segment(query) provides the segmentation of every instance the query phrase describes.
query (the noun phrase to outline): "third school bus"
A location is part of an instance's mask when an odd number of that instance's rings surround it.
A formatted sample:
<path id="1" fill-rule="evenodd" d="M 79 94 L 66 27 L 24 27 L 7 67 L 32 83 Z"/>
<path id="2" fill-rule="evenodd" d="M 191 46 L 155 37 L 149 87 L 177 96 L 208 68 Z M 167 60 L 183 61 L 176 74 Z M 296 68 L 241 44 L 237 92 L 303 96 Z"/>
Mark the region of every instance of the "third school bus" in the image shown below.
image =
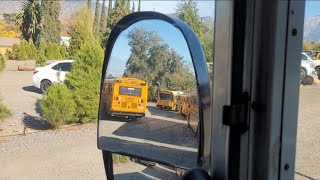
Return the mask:
<path id="1" fill-rule="evenodd" d="M 185 93 L 178 96 L 177 106 L 179 109 L 180 113 L 186 117 L 188 124 L 192 129 L 195 132 L 197 132 L 198 128 L 199 120 L 199 109 L 198 94 L 195 92 L 191 92 L 189 93 Z"/>
<path id="2" fill-rule="evenodd" d="M 103 88 L 104 93 L 103 102 L 104 100 L 105 109 L 108 115 L 117 116 L 140 117 L 146 116 L 145 115 L 147 107 L 147 102 L 148 86 L 146 82 L 142 80 L 136 78 L 132 78 L 122 77 L 123 78 L 110 79 L 106 79 L 104 89 Z"/>

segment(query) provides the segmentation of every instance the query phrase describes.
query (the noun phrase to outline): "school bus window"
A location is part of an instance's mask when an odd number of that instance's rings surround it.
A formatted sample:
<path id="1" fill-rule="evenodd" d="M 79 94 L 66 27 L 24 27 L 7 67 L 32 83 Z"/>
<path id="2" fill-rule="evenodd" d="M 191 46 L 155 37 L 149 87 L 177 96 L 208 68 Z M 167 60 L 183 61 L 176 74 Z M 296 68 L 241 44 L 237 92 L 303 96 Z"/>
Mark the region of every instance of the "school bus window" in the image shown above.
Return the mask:
<path id="1" fill-rule="evenodd" d="M 163 100 L 173 101 L 173 96 L 170 94 L 164 94 L 160 93 L 160 99 Z"/>
<path id="2" fill-rule="evenodd" d="M 141 88 L 134 88 L 122 86 L 120 86 L 119 93 L 119 94 L 124 95 L 139 96 L 141 96 Z"/>

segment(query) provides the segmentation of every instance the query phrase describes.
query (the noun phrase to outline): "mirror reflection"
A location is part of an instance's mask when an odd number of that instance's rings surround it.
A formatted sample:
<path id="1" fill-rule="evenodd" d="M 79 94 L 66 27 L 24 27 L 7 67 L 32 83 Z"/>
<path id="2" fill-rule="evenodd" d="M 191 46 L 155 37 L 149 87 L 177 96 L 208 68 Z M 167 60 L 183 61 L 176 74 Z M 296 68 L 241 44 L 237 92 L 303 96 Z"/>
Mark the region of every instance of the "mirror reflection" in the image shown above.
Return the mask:
<path id="1" fill-rule="evenodd" d="M 150 159 L 160 159 L 163 163 L 188 168 L 196 167 L 198 148 L 198 137 L 199 111 L 197 86 L 194 69 L 188 47 L 182 33 L 172 25 L 166 22 L 159 20 L 143 20 L 132 25 L 121 33 L 114 45 L 105 74 L 100 104 L 99 121 L 99 148 L 121 154 L 133 155 Z"/>

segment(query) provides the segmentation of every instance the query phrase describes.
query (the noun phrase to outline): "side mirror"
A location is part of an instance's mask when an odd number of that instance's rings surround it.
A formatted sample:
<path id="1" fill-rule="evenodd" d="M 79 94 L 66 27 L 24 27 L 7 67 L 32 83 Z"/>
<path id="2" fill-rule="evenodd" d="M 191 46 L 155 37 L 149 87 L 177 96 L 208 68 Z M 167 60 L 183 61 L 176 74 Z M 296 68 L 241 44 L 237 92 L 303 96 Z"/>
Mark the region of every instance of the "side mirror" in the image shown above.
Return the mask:
<path id="1" fill-rule="evenodd" d="M 203 121 L 210 121 L 210 94 L 209 77 L 202 47 L 194 32 L 182 21 L 159 13 L 151 12 L 139 12 L 128 15 L 119 22 L 112 31 L 107 44 L 101 82 L 98 133 L 98 148 L 104 151 L 110 152 L 151 161 L 174 167 L 189 169 L 201 166 L 204 152 L 203 139 L 204 133 L 208 133 L 203 127 Z M 177 95 L 196 98 L 199 103 L 190 105 L 186 102 L 181 101 L 178 107 L 184 107 L 183 111 L 176 108 L 176 99 Z M 159 84 L 161 84 L 161 90 L 158 95 L 161 101 L 153 102 L 153 98 L 157 100 Z M 101 91 L 106 88 L 110 91 Z M 160 105 L 161 109 L 155 107 Z M 191 90 L 183 93 L 187 89 Z"/>

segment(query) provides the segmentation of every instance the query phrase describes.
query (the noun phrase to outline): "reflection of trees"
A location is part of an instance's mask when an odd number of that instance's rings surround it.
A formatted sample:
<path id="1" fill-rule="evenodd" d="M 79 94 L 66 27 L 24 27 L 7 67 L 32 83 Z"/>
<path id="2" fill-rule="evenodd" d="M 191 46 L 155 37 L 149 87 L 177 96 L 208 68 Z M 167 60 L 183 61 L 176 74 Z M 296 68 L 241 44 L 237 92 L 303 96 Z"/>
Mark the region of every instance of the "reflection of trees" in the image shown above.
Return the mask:
<path id="1" fill-rule="evenodd" d="M 147 82 L 149 86 L 149 90 L 148 99 L 156 97 L 156 93 L 158 90 L 158 84 L 160 89 L 179 90 L 183 90 L 196 87 L 195 77 L 193 73 L 184 61 L 182 56 L 178 54 L 174 49 L 170 49 L 169 45 L 162 40 L 156 33 L 151 31 L 147 31 L 143 28 L 139 28 L 133 30 L 129 32 L 127 36 L 129 40 L 129 45 L 131 48 L 131 54 L 126 65 L 126 69 L 124 73 L 124 77 L 133 77 L 141 79 Z"/>

